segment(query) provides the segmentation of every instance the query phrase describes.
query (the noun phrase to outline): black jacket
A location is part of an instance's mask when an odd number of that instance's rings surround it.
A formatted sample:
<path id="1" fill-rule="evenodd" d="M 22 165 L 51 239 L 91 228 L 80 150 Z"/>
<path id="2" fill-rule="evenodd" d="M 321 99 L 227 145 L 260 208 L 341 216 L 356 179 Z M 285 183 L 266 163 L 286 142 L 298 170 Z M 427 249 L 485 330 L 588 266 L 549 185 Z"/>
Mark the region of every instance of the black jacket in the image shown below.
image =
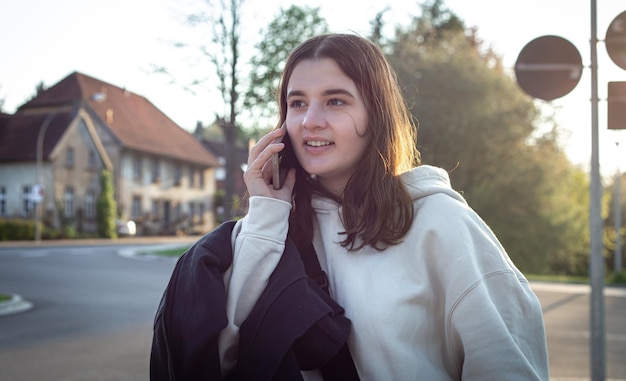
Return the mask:
<path id="1" fill-rule="evenodd" d="M 248 317 L 241 325 L 238 362 L 235 369 L 224 378 L 228 380 L 301 380 L 300 370 L 320 369 L 332 359 L 345 345 L 350 329 L 350 322 L 344 315 L 344 310 L 307 275 L 299 253 L 294 244 L 288 239 L 285 251 L 260 298 Z M 150 377 L 151 381 L 168 380 L 222 380 L 218 347 L 218 334 L 227 325 L 226 304 L 226 292 L 222 274 L 230 267 L 232 260 L 231 235 L 235 222 L 229 220 L 196 242 L 177 262 L 156 314 L 150 362 Z"/>

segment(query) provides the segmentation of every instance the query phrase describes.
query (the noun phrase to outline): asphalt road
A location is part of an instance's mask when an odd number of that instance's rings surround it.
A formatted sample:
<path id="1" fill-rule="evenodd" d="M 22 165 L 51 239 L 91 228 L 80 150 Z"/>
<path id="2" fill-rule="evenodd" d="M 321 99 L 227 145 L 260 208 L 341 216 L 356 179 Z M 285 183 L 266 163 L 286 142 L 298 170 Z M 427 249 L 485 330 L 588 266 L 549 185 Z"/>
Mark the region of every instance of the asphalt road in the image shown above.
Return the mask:
<path id="1" fill-rule="evenodd" d="M 57 246 L 22 247 L 18 245 L 0 246 L 0 291 L 18 293 L 35 305 L 32 309 L 16 314 L 0 316 L 0 381 L 49 380 L 56 381 L 85 380 L 95 381 L 147 380 L 153 317 L 175 262 L 171 259 L 155 259 L 143 260 L 127 255 L 135 250 L 149 251 L 157 246 L 142 244 L 138 241 L 128 240 L 119 245 Z M 580 381 L 589 379 L 589 288 L 585 286 L 557 287 L 545 284 L 532 284 L 542 303 L 547 329 L 552 381 Z M 626 380 L 626 290 L 607 289 L 606 303 L 607 355 L 607 380 Z M 178 240 L 174 243 L 163 241 L 160 245 L 188 246 L 191 241 Z"/>

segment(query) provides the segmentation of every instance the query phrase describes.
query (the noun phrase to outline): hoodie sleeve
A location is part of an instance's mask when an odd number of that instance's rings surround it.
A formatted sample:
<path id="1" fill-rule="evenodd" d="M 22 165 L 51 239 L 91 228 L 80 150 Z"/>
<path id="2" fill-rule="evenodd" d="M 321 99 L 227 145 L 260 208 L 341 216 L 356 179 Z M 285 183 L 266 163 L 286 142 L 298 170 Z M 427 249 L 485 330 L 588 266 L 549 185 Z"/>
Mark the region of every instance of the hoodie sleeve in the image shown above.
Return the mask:
<path id="1" fill-rule="evenodd" d="M 541 306 L 526 282 L 520 280 L 511 273 L 501 272 L 487 275 L 469 288 L 465 294 L 460 298 L 451 312 L 448 329 L 450 340 L 458 361 L 462 363 L 461 380 L 505 379 L 522 381 L 533 380 L 549 380 L 546 341 Z"/>
<path id="2" fill-rule="evenodd" d="M 490 228 L 467 204 L 458 202 L 447 196 L 431 196 L 431 202 L 424 208 L 429 208 L 429 219 L 428 245 L 436 263 L 435 267 L 441 296 L 445 302 L 445 345 L 449 370 L 463 380 L 549 380 L 549 373 L 546 337 L 542 311 L 540 303 L 523 274 L 517 269 Z"/>
<path id="3" fill-rule="evenodd" d="M 288 218 L 291 204 L 277 199 L 256 196 L 250 198 L 249 211 L 247 215 L 236 224 L 232 234 L 233 262 L 231 267 L 224 277 L 227 294 L 226 309 L 228 320 L 228 324 L 220 334 L 219 341 L 220 356 L 223 374 L 227 373 L 236 365 L 238 349 L 239 329 L 240 325 L 248 316 L 259 297 L 266 287 L 270 276 L 276 267 L 283 253 L 288 229 Z"/>

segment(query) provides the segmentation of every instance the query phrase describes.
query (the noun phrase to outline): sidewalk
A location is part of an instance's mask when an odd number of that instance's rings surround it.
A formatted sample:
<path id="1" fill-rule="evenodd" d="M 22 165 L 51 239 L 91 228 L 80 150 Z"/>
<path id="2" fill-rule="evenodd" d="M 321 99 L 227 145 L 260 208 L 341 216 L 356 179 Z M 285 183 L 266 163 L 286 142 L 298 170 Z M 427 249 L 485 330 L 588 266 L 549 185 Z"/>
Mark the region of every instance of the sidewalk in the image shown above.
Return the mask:
<path id="1" fill-rule="evenodd" d="M 116 245 L 134 245 L 155 244 L 170 243 L 174 244 L 179 243 L 182 245 L 190 244 L 202 237 L 199 235 L 197 236 L 165 236 L 133 237 L 127 237 L 112 239 L 99 238 L 89 239 L 72 239 L 50 240 L 45 240 L 37 241 L 33 240 L 15 241 L 0 241 L 0 249 L 9 248 L 24 248 L 47 247 L 80 246 Z"/>
<path id="2" fill-rule="evenodd" d="M 33 307 L 33 303 L 23 299 L 20 295 L 15 294 L 11 294 L 11 299 L 7 301 L 0 301 L 0 316 L 23 312 L 28 310 Z"/>

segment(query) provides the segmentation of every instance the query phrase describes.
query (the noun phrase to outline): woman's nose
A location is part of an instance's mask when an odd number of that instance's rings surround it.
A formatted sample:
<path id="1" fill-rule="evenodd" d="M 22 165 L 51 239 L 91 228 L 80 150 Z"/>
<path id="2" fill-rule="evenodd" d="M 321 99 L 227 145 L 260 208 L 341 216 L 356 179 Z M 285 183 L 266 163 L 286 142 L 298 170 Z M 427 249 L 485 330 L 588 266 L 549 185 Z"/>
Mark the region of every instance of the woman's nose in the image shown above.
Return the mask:
<path id="1" fill-rule="evenodd" d="M 326 117 L 323 108 L 315 105 L 310 105 L 308 108 L 303 120 L 302 123 L 303 128 L 307 129 L 322 128 L 326 125 Z"/>

